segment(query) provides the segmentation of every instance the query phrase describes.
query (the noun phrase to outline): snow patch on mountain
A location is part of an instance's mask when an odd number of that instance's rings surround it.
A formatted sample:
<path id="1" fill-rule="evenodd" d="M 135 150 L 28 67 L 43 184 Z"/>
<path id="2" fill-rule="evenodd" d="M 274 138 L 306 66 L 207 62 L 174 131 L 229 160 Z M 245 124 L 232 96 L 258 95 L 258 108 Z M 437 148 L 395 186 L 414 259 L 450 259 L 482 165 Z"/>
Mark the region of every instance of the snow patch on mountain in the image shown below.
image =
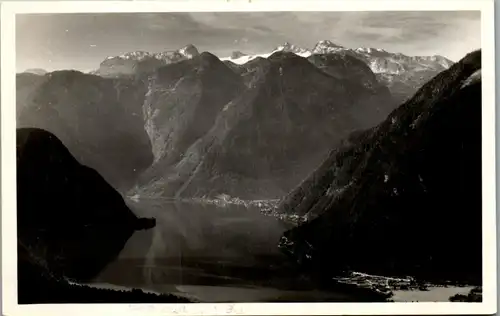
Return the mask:
<path id="1" fill-rule="evenodd" d="M 260 57 L 263 58 L 267 58 L 273 54 L 275 52 L 274 51 L 270 53 L 251 55 L 247 55 L 241 56 L 236 58 L 228 57 L 221 58 L 222 61 L 228 61 L 241 65 L 246 63 L 252 60 Z"/>
<path id="2" fill-rule="evenodd" d="M 190 44 L 186 46 L 177 50 L 172 51 L 168 51 L 153 53 L 144 51 L 140 51 L 128 52 L 118 56 L 108 56 L 105 60 L 120 59 L 129 60 L 142 61 L 146 59 L 152 59 L 163 60 L 165 61 L 170 60 L 174 57 L 178 57 L 183 58 L 190 59 L 200 54 L 199 53 L 196 47 Z"/>
<path id="3" fill-rule="evenodd" d="M 362 53 L 366 53 L 370 54 L 375 53 L 389 53 L 383 49 L 375 48 L 365 48 L 361 47 L 359 48 L 354 49 L 354 51 Z"/>
<path id="4" fill-rule="evenodd" d="M 269 53 L 258 54 L 252 55 L 248 55 L 232 54 L 234 56 L 221 58 L 224 61 L 229 61 L 241 65 L 259 57 L 263 58 L 267 58 L 273 54 L 277 52 L 291 52 L 299 56 L 306 58 L 312 55 L 311 51 L 286 42 L 286 43 L 277 47 Z"/>
<path id="5" fill-rule="evenodd" d="M 276 48 L 273 52 L 281 52 L 279 51 L 286 52 L 290 52 L 294 53 L 299 56 L 304 57 L 308 57 L 313 54 L 312 53 L 311 51 L 292 44 L 288 42 L 285 42 L 284 44 Z"/>
<path id="6" fill-rule="evenodd" d="M 258 57 L 267 58 L 276 52 L 282 51 L 291 52 L 302 57 L 308 57 L 315 54 L 323 54 L 344 53 L 349 54 L 366 62 L 374 73 L 379 74 L 390 74 L 397 75 L 405 72 L 409 70 L 416 71 L 424 71 L 428 70 L 435 71 L 441 71 L 450 67 L 454 62 L 442 56 L 437 55 L 429 56 L 409 56 L 399 53 L 393 53 L 379 48 L 363 47 L 352 49 L 334 43 L 328 40 L 322 40 L 316 44 L 312 50 L 302 48 L 287 42 L 268 53 L 263 53 L 252 55 L 237 56 L 237 58 L 227 57 L 221 59 L 230 61 L 236 64 L 244 64 Z"/>

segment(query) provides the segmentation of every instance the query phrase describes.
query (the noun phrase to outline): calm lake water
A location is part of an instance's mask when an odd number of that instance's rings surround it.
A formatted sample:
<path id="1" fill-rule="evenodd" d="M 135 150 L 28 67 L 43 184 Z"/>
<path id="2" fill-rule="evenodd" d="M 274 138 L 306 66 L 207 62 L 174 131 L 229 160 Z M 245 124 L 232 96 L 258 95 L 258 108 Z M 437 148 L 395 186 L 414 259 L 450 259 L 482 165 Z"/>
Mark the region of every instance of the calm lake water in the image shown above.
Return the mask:
<path id="1" fill-rule="evenodd" d="M 156 227 L 150 230 L 137 232 L 130 238 L 117 259 L 108 265 L 104 271 L 91 283 L 95 286 L 109 288 L 137 288 L 158 293 L 172 293 L 192 298 L 202 302 L 272 302 L 357 301 L 354 297 L 345 294 L 319 290 L 314 284 L 300 274 L 285 255 L 279 251 L 277 244 L 284 231 L 291 226 L 274 217 L 264 215 L 256 208 L 232 205 L 224 207 L 195 203 L 185 203 L 159 199 L 148 199 L 137 202 L 127 201 L 131 209 L 140 217 L 156 217 Z M 448 297 L 441 297 L 437 300 L 446 301 Z M 413 300 L 411 296 L 402 300 Z"/>
<path id="2" fill-rule="evenodd" d="M 281 300 L 298 296 L 304 300 L 342 300 L 344 296 L 337 293 L 322 293 L 316 290 L 306 281 L 300 279 L 287 258 L 279 251 L 277 244 L 284 231 L 291 227 L 278 219 L 261 214 L 258 209 L 232 205 L 224 207 L 195 203 L 186 203 L 157 199 L 148 199 L 137 202 L 128 201 L 130 208 L 140 217 L 156 217 L 156 227 L 150 230 L 137 232 L 130 238 L 118 258 L 113 262 L 94 280 L 93 284 L 102 287 L 134 287 L 161 293 L 176 293 L 196 298 L 201 301 L 213 302 Z"/>

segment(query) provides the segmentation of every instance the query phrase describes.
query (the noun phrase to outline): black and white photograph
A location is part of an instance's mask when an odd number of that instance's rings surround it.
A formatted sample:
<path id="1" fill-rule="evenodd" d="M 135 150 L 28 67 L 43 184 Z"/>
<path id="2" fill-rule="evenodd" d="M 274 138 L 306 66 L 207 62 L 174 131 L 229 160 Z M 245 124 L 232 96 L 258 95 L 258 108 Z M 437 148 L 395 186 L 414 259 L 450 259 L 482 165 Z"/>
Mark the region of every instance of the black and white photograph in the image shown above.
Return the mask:
<path id="1" fill-rule="evenodd" d="M 396 307 L 426 304 L 429 313 L 496 313 L 496 248 L 494 156 L 494 72 L 493 35 L 492 1 L 430 1 L 393 1 L 394 8 L 375 9 L 377 0 L 348 10 L 324 9 L 317 3 L 284 2 L 266 10 L 266 2 L 237 4 L 223 1 L 162 3 L 115 3 L 115 8 L 102 2 L 66 4 L 2 4 L 2 201 L 3 300 L 6 315 L 37 315 L 35 306 L 48 315 L 81 315 L 90 306 L 121 306 L 121 311 L 150 312 L 158 305 L 163 313 L 189 314 L 206 306 L 205 314 L 299 314 L 350 313 L 346 306 L 362 307 L 366 303 L 384 303 L 376 306 L 398 314 Z M 431 309 L 436 301 L 451 308 Z M 49 307 L 63 306 L 65 312 L 53 312 Z"/>

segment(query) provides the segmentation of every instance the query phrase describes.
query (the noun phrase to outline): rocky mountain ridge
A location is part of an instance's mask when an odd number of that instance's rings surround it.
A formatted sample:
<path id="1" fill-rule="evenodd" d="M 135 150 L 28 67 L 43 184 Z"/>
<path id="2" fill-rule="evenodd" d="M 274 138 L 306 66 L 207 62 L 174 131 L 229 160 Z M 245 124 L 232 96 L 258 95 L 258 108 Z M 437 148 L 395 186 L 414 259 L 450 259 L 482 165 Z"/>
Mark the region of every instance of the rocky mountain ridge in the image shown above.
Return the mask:
<path id="1" fill-rule="evenodd" d="M 290 52 L 305 58 L 320 54 L 348 54 L 365 62 L 377 76 L 378 80 L 389 87 L 391 91 L 397 98 L 401 102 L 414 93 L 426 82 L 438 73 L 450 67 L 454 62 L 440 55 L 422 56 L 411 56 L 400 53 L 390 52 L 380 48 L 363 47 L 357 48 L 350 48 L 339 45 L 329 40 L 322 40 L 315 44 L 312 49 L 304 48 L 288 42 L 278 46 L 269 52 L 257 54 L 245 54 L 240 51 L 235 51 L 228 57 L 220 57 L 221 60 L 239 65 L 243 65 L 258 58 L 267 58 L 277 52 Z M 200 54 L 192 44 L 178 50 L 158 53 L 150 53 L 142 51 L 132 52 L 117 56 L 109 57 L 101 63 L 100 68 L 95 74 L 106 76 L 113 76 L 136 75 L 151 72 L 164 65 L 190 59 Z"/>
<path id="2" fill-rule="evenodd" d="M 348 54 L 365 62 L 376 75 L 378 80 L 389 88 L 395 99 L 399 102 L 403 102 L 414 93 L 426 82 L 440 72 L 450 67 L 454 62 L 440 55 L 422 56 L 410 56 L 400 53 L 390 52 L 380 48 L 363 47 L 357 48 L 348 48 L 328 40 L 321 40 L 311 49 L 301 47 L 288 42 L 278 46 L 269 52 L 257 54 L 245 54 L 240 51 L 235 51 L 228 57 L 220 57 L 222 61 L 238 65 L 243 65 L 260 58 L 267 58 L 277 52 L 290 52 L 302 57 L 308 58 L 313 55 L 336 54 Z M 178 50 L 158 53 L 150 53 L 141 51 L 126 53 L 120 56 L 109 57 L 101 63 L 99 70 L 94 73 L 103 76 L 135 76 L 150 73 L 161 66 L 189 59 L 199 55 L 198 50 L 191 44 Z"/>
<path id="3" fill-rule="evenodd" d="M 410 56 L 400 53 L 389 52 L 383 49 L 377 48 L 348 48 L 334 43 L 328 40 L 322 40 L 315 45 L 313 49 L 305 49 L 289 43 L 288 42 L 274 49 L 271 53 L 267 53 L 252 55 L 243 55 L 239 54 L 237 58 L 230 57 L 221 59 L 237 64 L 244 64 L 256 58 L 266 58 L 276 52 L 281 51 L 292 52 L 300 56 L 305 57 L 321 54 L 348 54 L 365 62 L 377 76 L 378 80 L 387 86 L 400 103 L 417 91 L 422 85 L 440 72 L 450 67 L 454 62 L 442 56 L 437 55 L 429 56 Z"/>
<path id="4" fill-rule="evenodd" d="M 275 48 L 269 53 L 250 55 L 239 52 L 236 56 L 226 57 L 220 59 L 227 60 L 238 64 L 242 64 L 258 57 L 267 57 L 278 51 L 291 52 L 303 57 L 308 57 L 315 54 L 323 54 L 346 53 L 361 59 L 367 63 L 374 73 L 379 73 L 398 74 L 416 67 L 418 70 L 427 69 L 443 70 L 450 67 L 454 62 L 440 55 L 424 56 L 410 56 L 400 53 L 389 52 L 380 48 L 348 48 L 334 43 L 328 40 L 321 40 L 311 49 L 303 48 L 287 42 Z"/>
<path id="5" fill-rule="evenodd" d="M 106 77 L 115 77 L 131 75 L 138 75 L 151 72 L 160 67 L 169 64 L 174 63 L 193 58 L 199 55 L 197 48 L 193 45 L 190 44 L 175 51 L 168 51 L 156 53 L 152 53 L 144 51 L 129 52 L 118 56 L 108 56 L 101 64 L 95 74 Z"/>

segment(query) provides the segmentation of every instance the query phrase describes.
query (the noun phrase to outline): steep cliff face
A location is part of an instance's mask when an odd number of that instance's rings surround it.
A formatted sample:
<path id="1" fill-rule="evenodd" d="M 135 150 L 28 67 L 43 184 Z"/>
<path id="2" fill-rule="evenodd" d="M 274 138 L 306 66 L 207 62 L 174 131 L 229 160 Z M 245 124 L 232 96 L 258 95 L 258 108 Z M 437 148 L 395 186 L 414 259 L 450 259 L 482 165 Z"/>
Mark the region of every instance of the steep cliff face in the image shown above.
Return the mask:
<path id="1" fill-rule="evenodd" d="M 22 128 L 17 130 L 17 222 L 18 242 L 39 264 L 55 275 L 81 280 L 87 280 L 94 276 L 111 260 L 117 255 L 134 231 L 153 227 L 155 223 L 154 219 L 138 219 L 126 205 L 120 194 L 116 191 L 94 170 L 79 163 L 55 135 L 44 130 L 33 128 Z"/>
<path id="2" fill-rule="evenodd" d="M 342 52 L 333 54 L 315 54 L 307 58 L 312 64 L 333 77 L 346 82 L 349 87 L 351 93 L 356 95 L 355 99 L 353 103 L 351 114 L 360 123 L 358 127 L 362 129 L 371 127 L 380 122 L 395 108 L 397 104 L 387 87 L 378 81 L 377 77 L 368 66 L 368 65 L 358 58 Z"/>
<path id="3" fill-rule="evenodd" d="M 280 245 L 284 251 L 307 268 L 325 278 L 349 269 L 371 273 L 395 275 L 407 274 L 429 279 L 445 278 L 480 283 L 482 262 L 481 219 L 481 83 L 480 78 L 481 52 L 471 53 L 422 87 L 413 97 L 391 113 L 384 122 L 373 128 L 353 134 L 340 148 L 334 149 L 320 167 L 282 201 L 279 211 L 307 216 L 309 221 L 285 233 Z"/>
<path id="4" fill-rule="evenodd" d="M 135 193 L 150 195 L 162 195 L 184 197 L 214 196 L 221 193 L 248 198 L 274 198 L 288 191 L 308 174 L 309 170 L 323 159 L 332 140 L 339 140 L 352 131 L 378 122 L 376 117 L 367 115 L 367 120 L 360 120 L 354 113 L 368 107 L 388 109 L 392 106 L 390 94 L 379 86 L 380 90 L 369 89 L 351 79 L 331 75 L 317 68 L 307 60 L 292 53 L 279 52 L 266 59 L 256 59 L 238 68 L 240 76 L 217 60 L 217 64 L 225 67 L 223 73 L 207 73 L 207 80 L 212 86 L 211 91 L 223 90 L 226 94 L 218 92 L 218 96 L 229 95 L 225 100 L 218 99 L 212 108 L 209 102 L 204 102 L 204 108 L 215 109 L 210 115 L 204 114 L 204 120 L 212 125 L 193 124 L 199 129 L 206 128 L 205 134 L 200 132 L 193 137 L 189 147 L 171 146 L 165 151 L 169 156 L 160 166 L 170 165 L 162 175 L 137 188 Z M 189 97 L 193 97 L 193 86 L 188 77 L 179 75 L 173 69 L 181 68 L 182 63 L 165 67 L 165 76 L 175 79 L 175 88 L 164 94 L 176 100 L 182 100 L 182 90 L 177 87 L 185 83 Z M 179 132 L 171 132 L 179 122 L 178 115 L 175 120 L 163 118 L 166 128 L 158 134 L 160 140 L 163 135 L 179 135 Z M 184 105 L 181 113 L 186 113 L 189 108 Z M 165 99 L 162 104 L 176 104 Z M 167 115 L 175 115 L 175 110 L 169 110 Z M 173 160 L 169 157 L 179 157 L 181 152 L 180 160 Z M 181 69 L 179 74 L 185 74 L 187 70 Z M 366 67 L 369 76 L 374 74 Z M 379 102 L 372 102 L 377 96 Z M 176 148 L 183 150 L 175 153 Z M 169 144 L 162 140 L 160 144 Z"/>
<path id="5" fill-rule="evenodd" d="M 195 58 L 161 68 L 150 79 L 148 92 L 143 105 L 143 113 L 145 121 L 145 128 L 148 133 L 153 147 L 154 161 L 170 164 L 178 161 L 183 153 L 199 138 L 208 132 L 222 108 L 243 89 L 242 80 L 216 57 L 209 53 L 203 53 Z"/>
<path id="6" fill-rule="evenodd" d="M 144 126 L 141 110 L 147 86 L 140 80 L 130 79 L 107 79 L 74 71 L 58 71 L 42 76 L 34 77 L 24 74 L 17 76 L 17 127 L 24 128 L 36 127 L 47 130 L 58 136 L 80 162 L 94 168 L 117 189 L 125 190 L 131 186 L 140 172 L 149 167 L 153 160 L 151 145 Z"/>

